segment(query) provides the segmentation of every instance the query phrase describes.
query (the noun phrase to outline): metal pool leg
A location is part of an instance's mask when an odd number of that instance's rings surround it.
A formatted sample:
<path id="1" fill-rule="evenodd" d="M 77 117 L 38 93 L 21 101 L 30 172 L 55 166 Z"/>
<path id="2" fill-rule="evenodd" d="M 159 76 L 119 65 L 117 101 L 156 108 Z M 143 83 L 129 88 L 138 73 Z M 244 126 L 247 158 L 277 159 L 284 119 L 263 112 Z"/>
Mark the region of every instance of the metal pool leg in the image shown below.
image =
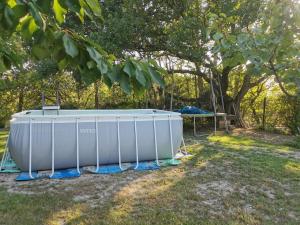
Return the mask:
<path id="1" fill-rule="evenodd" d="M 186 154 L 187 156 L 187 151 L 184 139 L 183 135 L 182 137 L 182 141 L 184 149 L 185 156 Z"/>
<path id="2" fill-rule="evenodd" d="M 52 149 L 52 171 L 50 177 L 50 178 L 54 175 L 55 169 L 55 164 L 54 166 L 55 162 L 54 160 L 55 154 L 55 145 L 54 147 L 55 143 L 55 129 L 54 131 L 55 127 L 54 120 L 53 118 L 51 121 L 51 130 L 52 134 L 51 135 L 52 141 L 51 145 Z"/>
<path id="3" fill-rule="evenodd" d="M 135 141 L 136 157 L 136 164 L 135 169 L 137 169 L 139 165 L 139 159 L 138 152 L 139 154 L 138 146 L 137 131 L 138 133 L 137 128 L 137 126 L 136 117 L 134 117 L 134 125 Z"/>
<path id="4" fill-rule="evenodd" d="M 78 134 L 79 129 L 79 125 L 78 118 L 76 118 L 76 154 L 77 158 L 76 156 L 77 160 L 76 158 L 77 162 L 77 171 L 80 175 L 79 162 L 79 132 Z"/>
<path id="5" fill-rule="evenodd" d="M 154 136 L 155 148 L 156 160 L 156 164 L 159 166 L 158 152 L 157 141 L 156 125 L 156 120 L 154 115 L 153 117 L 153 124 Z"/>
<path id="6" fill-rule="evenodd" d="M 32 120 L 30 117 L 29 126 L 29 177 L 32 179 L 34 179 L 32 175 Z"/>
<path id="7" fill-rule="evenodd" d="M 172 127 L 171 121 L 171 117 L 172 116 L 168 115 L 169 127 L 170 138 L 171 146 L 172 155 L 172 159 L 174 159 L 174 155 L 173 148 L 174 150 L 173 142 Z"/>
<path id="8" fill-rule="evenodd" d="M 115 118 L 117 119 L 117 130 L 118 146 L 118 152 L 119 162 L 119 166 L 122 171 L 125 170 L 122 168 L 121 155 L 121 147 L 120 143 L 121 145 L 120 140 L 120 120 L 119 122 L 120 117 Z"/>
<path id="9" fill-rule="evenodd" d="M 96 159 L 97 157 L 96 161 L 97 165 L 96 166 L 96 171 L 100 170 L 99 169 L 99 141 L 98 132 L 99 134 L 98 127 L 98 120 L 96 116 L 95 121 L 95 125 L 96 141 Z"/>

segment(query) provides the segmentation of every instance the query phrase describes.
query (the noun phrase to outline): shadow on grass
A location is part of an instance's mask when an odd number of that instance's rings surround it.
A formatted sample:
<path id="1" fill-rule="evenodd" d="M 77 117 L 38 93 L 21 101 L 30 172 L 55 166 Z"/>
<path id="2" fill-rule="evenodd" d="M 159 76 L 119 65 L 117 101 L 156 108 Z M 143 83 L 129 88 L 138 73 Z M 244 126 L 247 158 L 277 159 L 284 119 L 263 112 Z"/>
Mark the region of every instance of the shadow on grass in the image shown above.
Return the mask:
<path id="1" fill-rule="evenodd" d="M 70 200 L 67 196 L 57 196 L 45 193 L 44 194 L 32 195 L 14 194 L 8 193 L 4 189 L 0 187 L 0 209 L 1 215 L 0 220 L 0 224 L 10 225 L 19 224 L 29 225 L 38 224 L 45 224 L 45 218 L 57 211 L 60 211 L 72 206 L 72 202 Z"/>

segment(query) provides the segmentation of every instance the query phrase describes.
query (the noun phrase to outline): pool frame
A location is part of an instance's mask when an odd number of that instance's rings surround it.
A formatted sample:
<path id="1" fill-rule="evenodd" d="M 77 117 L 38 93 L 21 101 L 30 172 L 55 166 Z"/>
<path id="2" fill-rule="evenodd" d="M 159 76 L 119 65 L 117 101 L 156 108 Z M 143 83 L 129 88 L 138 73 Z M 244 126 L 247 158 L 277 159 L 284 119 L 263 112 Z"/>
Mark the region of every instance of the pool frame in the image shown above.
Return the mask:
<path id="1" fill-rule="evenodd" d="M 122 166 L 120 131 L 120 122 L 126 121 L 134 123 L 135 153 L 136 168 L 138 167 L 140 150 L 139 151 L 137 122 L 140 121 L 152 121 L 155 151 L 155 160 L 158 166 L 159 164 L 159 159 L 157 137 L 157 128 L 159 121 L 168 121 L 169 131 L 171 157 L 174 158 L 175 151 L 174 147 L 173 134 L 172 121 L 180 121 L 182 129 L 182 119 L 180 113 L 166 111 L 153 109 L 131 109 L 129 110 L 31 110 L 17 113 L 12 116 L 11 125 L 19 123 L 29 123 L 29 140 L 28 169 L 29 175 L 32 179 L 32 136 L 33 124 L 38 123 L 51 123 L 51 173 L 50 177 L 54 175 L 55 169 L 55 125 L 58 123 L 76 123 L 76 168 L 79 174 L 80 173 L 79 148 L 79 126 L 81 122 L 91 122 L 95 123 L 96 155 L 96 170 L 98 170 L 100 166 L 99 159 L 99 132 L 98 125 L 102 122 L 117 122 L 118 164 L 121 170 L 125 170 Z M 181 131 L 181 136 L 180 145 L 182 140 L 182 130 Z"/>

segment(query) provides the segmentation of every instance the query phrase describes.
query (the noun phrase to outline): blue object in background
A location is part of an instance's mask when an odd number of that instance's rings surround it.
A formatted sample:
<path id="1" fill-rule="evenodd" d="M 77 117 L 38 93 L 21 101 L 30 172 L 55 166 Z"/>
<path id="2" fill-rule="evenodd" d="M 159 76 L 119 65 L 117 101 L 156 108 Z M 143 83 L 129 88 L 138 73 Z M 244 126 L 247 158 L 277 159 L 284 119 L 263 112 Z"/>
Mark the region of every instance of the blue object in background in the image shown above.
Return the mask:
<path id="1" fill-rule="evenodd" d="M 186 106 L 176 111 L 177 112 L 178 112 L 182 114 L 211 114 L 213 113 L 206 110 L 204 110 L 194 106 Z"/>

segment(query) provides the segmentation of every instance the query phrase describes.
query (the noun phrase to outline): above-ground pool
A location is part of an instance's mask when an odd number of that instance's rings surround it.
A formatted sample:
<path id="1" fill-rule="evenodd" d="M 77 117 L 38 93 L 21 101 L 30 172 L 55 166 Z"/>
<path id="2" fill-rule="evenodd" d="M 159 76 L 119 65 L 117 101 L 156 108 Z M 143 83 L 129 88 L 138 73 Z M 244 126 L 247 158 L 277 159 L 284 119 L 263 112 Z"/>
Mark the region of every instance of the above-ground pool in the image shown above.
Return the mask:
<path id="1" fill-rule="evenodd" d="M 18 167 L 23 171 L 28 171 L 71 168 L 78 167 L 120 163 L 153 160 L 172 158 L 180 147 L 183 130 L 182 119 L 179 113 L 149 109 L 142 109 L 138 110 L 33 110 L 20 112 L 13 115 L 10 124 L 10 133 L 8 146 L 12 157 L 15 161 Z"/>

